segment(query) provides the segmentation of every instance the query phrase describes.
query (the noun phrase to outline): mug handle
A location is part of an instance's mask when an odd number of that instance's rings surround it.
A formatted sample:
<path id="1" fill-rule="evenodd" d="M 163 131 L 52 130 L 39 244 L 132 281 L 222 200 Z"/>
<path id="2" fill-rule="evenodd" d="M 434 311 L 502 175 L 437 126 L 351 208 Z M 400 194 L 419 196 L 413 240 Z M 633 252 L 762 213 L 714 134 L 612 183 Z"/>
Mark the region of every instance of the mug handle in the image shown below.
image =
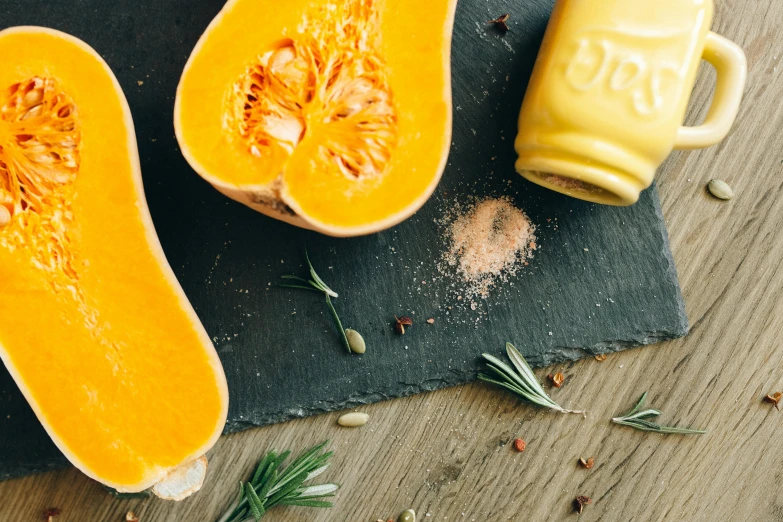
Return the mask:
<path id="1" fill-rule="evenodd" d="M 717 144 L 727 135 L 737 115 L 742 97 L 747 76 L 747 61 L 744 53 L 738 45 L 715 33 L 711 32 L 707 35 L 703 58 L 716 68 L 717 76 L 716 88 L 713 101 L 704 123 L 698 126 L 691 127 L 683 126 L 679 127 L 674 145 L 674 149 L 696 149 L 708 147 Z"/>

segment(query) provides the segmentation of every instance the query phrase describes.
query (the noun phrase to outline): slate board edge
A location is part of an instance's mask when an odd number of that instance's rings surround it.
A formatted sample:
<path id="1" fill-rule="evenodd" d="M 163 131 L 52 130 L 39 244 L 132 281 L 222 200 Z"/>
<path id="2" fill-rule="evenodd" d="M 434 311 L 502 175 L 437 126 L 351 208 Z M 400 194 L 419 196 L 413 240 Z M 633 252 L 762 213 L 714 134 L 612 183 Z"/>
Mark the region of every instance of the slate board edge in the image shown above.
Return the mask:
<path id="1" fill-rule="evenodd" d="M 35 474 L 43 473 L 62 469 L 70 466 L 70 464 L 64 456 L 60 456 L 38 465 L 29 467 L 25 466 L 16 469 L 12 472 L 8 473 L 9 472 L 0 473 L 0 481 L 7 480 L 29 476 Z"/>
<path id="2" fill-rule="evenodd" d="M 322 401 L 323 407 L 302 407 L 296 412 L 282 411 L 269 415 L 257 422 L 227 422 L 223 435 L 240 432 L 249 429 L 332 412 L 443 389 L 469 383 L 475 381 L 478 371 L 470 372 L 457 372 L 451 371 L 422 383 L 411 383 L 401 394 L 398 388 L 394 395 L 378 391 L 350 397 L 343 401 Z M 547 359 L 546 363 L 530 361 L 535 368 L 567 361 L 574 361 L 587 357 L 604 353 L 608 354 L 628 349 L 675 339 L 684 336 L 688 330 L 686 321 L 676 329 L 646 335 L 636 339 L 604 341 L 587 348 L 575 348 Z M 6 480 L 69 467 L 69 462 L 62 457 L 48 462 L 43 465 L 16 470 L 12 473 L 0 473 L 0 480 Z M 498 393 L 506 393 L 499 390 Z"/>
<path id="3" fill-rule="evenodd" d="M 479 370 L 469 372 L 450 371 L 429 379 L 423 383 L 410 383 L 402 393 L 397 387 L 394 394 L 377 391 L 350 397 L 342 401 L 321 401 L 323 407 L 299 407 L 296 412 L 282 411 L 265 416 L 263 420 L 242 422 L 228 422 L 223 433 L 230 434 L 261 426 L 281 423 L 292 420 L 356 407 L 433 391 L 474 382 Z M 636 347 L 654 344 L 683 337 L 687 332 L 687 324 L 673 330 L 652 333 L 636 339 L 626 340 L 603 341 L 590 347 L 568 349 L 546 360 L 544 364 L 529 361 L 534 368 L 538 368 L 567 361 L 574 361 L 600 354 L 608 354 Z"/>
<path id="4" fill-rule="evenodd" d="M 655 213 L 663 225 L 659 228 L 662 238 L 663 254 L 668 263 L 667 271 L 673 284 L 676 295 L 676 302 L 678 310 L 678 317 L 679 321 L 678 328 L 682 332 L 676 337 L 682 337 L 689 333 L 690 327 L 684 300 L 669 239 L 665 218 L 663 214 L 659 193 L 657 187 L 657 183 L 655 181 L 649 190 L 653 200 Z"/>

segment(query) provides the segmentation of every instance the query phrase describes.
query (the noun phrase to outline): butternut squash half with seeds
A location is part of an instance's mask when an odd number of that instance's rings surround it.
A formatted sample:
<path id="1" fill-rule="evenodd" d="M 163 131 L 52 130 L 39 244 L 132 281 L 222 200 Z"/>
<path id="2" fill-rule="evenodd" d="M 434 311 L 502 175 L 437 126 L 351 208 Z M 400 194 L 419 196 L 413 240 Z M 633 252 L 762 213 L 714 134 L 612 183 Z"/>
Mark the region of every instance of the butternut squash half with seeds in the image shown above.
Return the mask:
<path id="1" fill-rule="evenodd" d="M 175 470 L 195 468 L 195 476 L 207 467 L 200 458 L 216 441 L 225 423 L 228 397 L 224 374 L 215 350 L 163 255 L 145 201 L 132 119 L 124 95 L 106 63 L 86 44 L 63 33 L 41 28 L 21 27 L 0 31 L 0 247 L 0 356 L 51 438 L 70 461 L 89 476 L 120 491 L 136 492 L 154 485 Z M 196 478 L 158 489 L 179 497 L 200 481 Z"/>
<path id="2" fill-rule="evenodd" d="M 353 236 L 371 233 L 393 226 L 413 214 L 430 197 L 445 167 L 451 136 L 450 46 L 456 0 L 290 0 L 283 2 L 229 0 L 198 42 L 186 66 L 178 88 L 175 111 L 175 129 L 183 154 L 194 169 L 218 190 L 253 209 L 286 222 L 334 236 Z"/>

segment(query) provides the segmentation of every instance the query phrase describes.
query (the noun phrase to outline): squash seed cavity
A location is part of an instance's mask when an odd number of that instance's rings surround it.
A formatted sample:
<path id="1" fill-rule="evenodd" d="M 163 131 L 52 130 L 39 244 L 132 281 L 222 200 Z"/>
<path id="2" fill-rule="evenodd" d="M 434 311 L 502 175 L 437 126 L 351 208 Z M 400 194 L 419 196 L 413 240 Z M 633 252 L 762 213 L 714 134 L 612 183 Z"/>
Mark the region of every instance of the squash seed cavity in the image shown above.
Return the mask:
<path id="1" fill-rule="evenodd" d="M 335 169 L 353 180 L 379 177 L 383 175 L 397 142 L 397 116 L 389 83 L 385 73 L 385 63 L 379 52 L 380 45 L 379 15 L 374 0 L 351 0 L 321 6 L 303 21 L 294 37 L 278 48 L 261 55 L 256 63 L 251 64 L 229 91 L 229 104 L 224 123 L 231 133 L 237 133 L 250 154 L 276 164 L 282 164 L 303 140 L 315 140 L 318 159 L 321 164 Z"/>
<path id="2" fill-rule="evenodd" d="M 77 302 L 87 328 L 104 345 L 112 348 L 110 358 L 114 363 L 114 373 L 120 372 L 122 358 L 120 346 L 106 337 L 107 327 L 100 320 L 98 311 L 88 305 L 80 287 L 76 269 L 77 247 L 68 231 L 75 220 L 70 206 L 73 199 L 73 184 L 79 172 L 82 140 L 77 107 L 56 79 L 34 76 L 0 91 L 0 247 L 13 251 L 24 249 L 29 252 L 32 264 L 44 272 L 53 289 L 71 294 Z"/>
<path id="3" fill-rule="evenodd" d="M 73 218 L 70 208 L 71 186 L 79 171 L 81 138 L 77 107 L 54 78 L 32 77 L 0 91 L 0 207 L 0 246 L 10 249 L 27 248 L 32 254 L 34 264 L 48 272 L 64 274 L 70 280 L 76 279 L 67 227 Z"/>

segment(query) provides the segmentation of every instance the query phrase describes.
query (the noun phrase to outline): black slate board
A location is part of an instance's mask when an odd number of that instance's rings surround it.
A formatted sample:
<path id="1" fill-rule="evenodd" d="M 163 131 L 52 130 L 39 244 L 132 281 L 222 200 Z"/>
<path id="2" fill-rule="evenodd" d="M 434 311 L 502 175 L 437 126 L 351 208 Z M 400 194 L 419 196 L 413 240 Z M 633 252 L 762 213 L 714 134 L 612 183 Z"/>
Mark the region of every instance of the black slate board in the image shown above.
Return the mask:
<path id="1" fill-rule="evenodd" d="M 331 239 L 273 221 L 221 196 L 193 173 L 178 151 L 172 128 L 173 101 L 180 72 L 199 35 L 222 6 L 222 0 L 114 0 L 6 0 L 0 4 L 0 29 L 16 25 L 43 25 L 69 32 L 85 40 L 106 58 L 126 92 L 135 120 L 147 198 L 167 257 L 215 343 L 228 375 L 231 399 L 227 432 L 463 383 L 474 379 L 481 351 L 501 353 L 506 340 L 514 341 L 535 366 L 682 336 L 687 332 L 687 322 L 655 188 L 645 192 L 637 205 L 627 208 L 602 207 L 573 200 L 526 183 L 513 169 L 516 117 L 552 4 L 551 0 L 503 1 L 459 0 L 453 44 L 454 138 L 448 167 L 436 194 L 416 216 L 390 231 L 358 239 Z M 468 304 L 457 301 L 447 279 L 436 279 L 435 263 L 442 250 L 442 227 L 435 221 L 456 201 L 465 201 L 469 195 L 510 195 L 538 226 L 538 251 L 527 269 L 472 310 Z M 4 368 L 0 367 L 0 479 L 65 464 Z M 321 300 L 316 294 L 274 288 L 280 274 L 302 271 L 303 246 L 307 244 L 324 279 L 345 297 L 335 301 L 346 324 L 363 332 L 370 348 L 363 357 L 345 355 Z M 392 314 L 411 314 L 416 323 L 403 338 L 392 333 Z M 504 36 L 484 22 L 508 11 L 511 31 Z M 429 316 L 437 319 L 433 326 L 423 323 Z"/>

